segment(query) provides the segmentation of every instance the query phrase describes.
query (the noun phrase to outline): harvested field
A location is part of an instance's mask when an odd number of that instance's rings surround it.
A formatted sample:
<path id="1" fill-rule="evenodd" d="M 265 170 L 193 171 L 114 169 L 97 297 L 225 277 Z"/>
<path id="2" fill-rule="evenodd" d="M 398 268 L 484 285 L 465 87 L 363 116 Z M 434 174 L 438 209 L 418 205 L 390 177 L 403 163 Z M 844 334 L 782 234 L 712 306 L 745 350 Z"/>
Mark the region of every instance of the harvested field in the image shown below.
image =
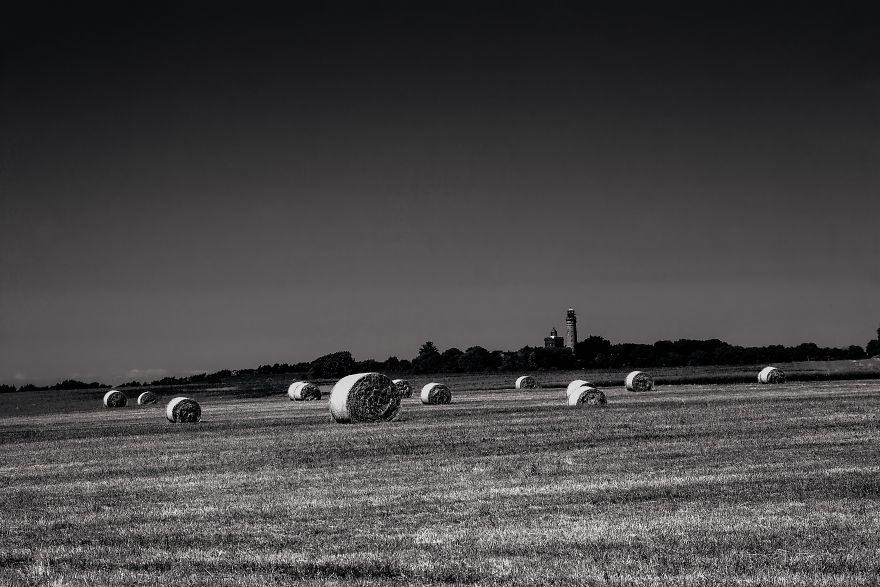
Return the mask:
<path id="1" fill-rule="evenodd" d="M 189 390 L 183 393 L 203 403 L 202 422 L 197 426 L 174 426 L 155 410 L 102 408 L 95 391 L 41 393 L 38 413 L 25 392 L 0 396 L 0 585 L 302 585 L 497 584 L 524 585 L 877 585 L 880 563 L 880 381 L 790 382 L 785 385 L 663 385 L 663 394 L 632 394 L 619 387 L 603 387 L 609 402 L 603 409 L 571 410 L 565 403 L 565 387 L 511 392 L 509 376 L 472 391 L 455 381 L 456 402 L 445 406 L 423 406 L 417 398 L 403 400 L 398 422 L 337 427 L 330 422 L 325 401 L 292 403 L 285 397 L 203 397 Z"/>

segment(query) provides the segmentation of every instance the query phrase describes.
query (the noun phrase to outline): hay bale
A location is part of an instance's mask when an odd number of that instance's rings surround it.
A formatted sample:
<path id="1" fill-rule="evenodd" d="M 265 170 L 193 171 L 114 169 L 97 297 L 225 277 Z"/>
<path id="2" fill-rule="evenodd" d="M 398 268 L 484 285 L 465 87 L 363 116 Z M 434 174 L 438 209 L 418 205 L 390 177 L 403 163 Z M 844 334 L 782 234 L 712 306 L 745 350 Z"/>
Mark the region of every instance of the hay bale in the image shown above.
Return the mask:
<path id="1" fill-rule="evenodd" d="M 568 384 L 566 389 L 566 393 L 567 397 L 570 397 L 572 393 L 582 386 L 586 385 L 589 386 L 593 386 L 590 382 L 583 380 L 575 380 Z"/>
<path id="2" fill-rule="evenodd" d="M 288 395 L 291 400 L 300 401 L 312 401 L 321 399 L 321 390 L 316 384 L 304 381 L 299 381 L 290 385 L 288 389 Z"/>
<path id="3" fill-rule="evenodd" d="M 770 366 L 761 369 L 758 375 L 758 381 L 763 384 L 780 384 L 786 382 L 786 377 L 783 371 L 777 368 Z"/>
<path id="4" fill-rule="evenodd" d="M 639 371 L 633 371 L 627 375 L 625 382 L 626 390 L 634 392 L 639 392 L 652 391 L 654 388 L 654 382 L 652 377 L 646 373 Z"/>
<path id="5" fill-rule="evenodd" d="M 540 388 L 538 381 L 534 377 L 528 376 L 521 376 L 516 380 L 515 387 L 517 389 L 536 389 Z"/>
<path id="6" fill-rule="evenodd" d="M 184 397 L 176 397 L 169 402 L 166 408 L 166 417 L 170 423 L 196 423 L 200 421 L 201 417 L 201 409 L 199 404 L 194 400 Z"/>
<path id="7" fill-rule="evenodd" d="M 145 391 L 138 396 L 137 401 L 138 405 L 156 404 L 159 398 L 154 392 L 150 391 Z"/>
<path id="8" fill-rule="evenodd" d="M 400 393 L 394 383 L 385 375 L 378 373 L 360 373 L 344 377 L 335 384 L 331 392 L 329 404 L 332 417 L 338 423 L 378 422 L 394 421 L 399 415 L 400 407 Z"/>
<path id="9" fill-rule="evenodd" d="M 108 408 L 126 407 L 127 403 L 127 398 L 124 393 L 118 390 L 111 390 L 106 392 L 103 398 L 103 405 Z"/>
<path id="10" fill-rule="evenodd" d="M 439 383 L 428 383 L 422 388 L 420 396 L 422 404 L 433 405 L 447 404 L 451 403 L 451 393 L 449 389 L 446 385 Z"/>
<path id="11" fill-rule="evenodd" d="M 401 398 L 411 398 L 413 394 L 411 385 L 408 380 L 400 379 L 396 379 L 392 382 L 397 388 L 400 393 Z"/>
<path id="12" fill-rule="evenodd" d="M 591 406 L 604 406 L 607 402 L 605 395 L 602 391 L 589 385 L 582 385 L 568 395 L 568 405 L 574 407 L 579 407 L 584 405 Z"/>

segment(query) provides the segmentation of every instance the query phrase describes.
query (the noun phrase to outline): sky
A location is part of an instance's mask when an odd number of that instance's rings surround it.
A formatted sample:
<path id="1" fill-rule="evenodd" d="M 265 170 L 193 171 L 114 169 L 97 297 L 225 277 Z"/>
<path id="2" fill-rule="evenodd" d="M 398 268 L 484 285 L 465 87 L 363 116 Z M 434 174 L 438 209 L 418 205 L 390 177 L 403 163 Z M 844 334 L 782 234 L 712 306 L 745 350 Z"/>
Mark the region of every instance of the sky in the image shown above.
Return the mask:
<path id="1" fill-rule="evenodd" d="M 615 3 L 513 2 L 339 2 L 308 3 L 19 3 L 0 22 L 0 383 L 51 383 L 68 377 L 111 383 L 310 359 L 345 349 L 359 359 L 412 358 L 421 343 L 506 350 L 541 344 L 552 327 L 564 330 L 565 309 L 576 308 L 580 338 L 594 333 L 619 343 L 711 337 L 742 345 L 817 343 L 822 346 L 865 345 L 880 324 L 880 42 L 868 2 Z"/>

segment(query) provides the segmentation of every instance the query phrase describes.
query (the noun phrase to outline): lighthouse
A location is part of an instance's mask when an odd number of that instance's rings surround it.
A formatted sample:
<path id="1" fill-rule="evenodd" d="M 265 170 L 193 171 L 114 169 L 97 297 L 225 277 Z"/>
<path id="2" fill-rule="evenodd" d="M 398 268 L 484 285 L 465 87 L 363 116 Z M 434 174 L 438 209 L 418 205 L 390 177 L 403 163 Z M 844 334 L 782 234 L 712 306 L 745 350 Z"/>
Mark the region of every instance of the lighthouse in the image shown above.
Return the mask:
<path id="1" fill-rule="evenodd" d="M 567 311 L 566 320 L 566 324 L 565 347 L 572 349 L 574 352 L 577 341 L 577 334 L 576 325 L 577 321 L 574 309 L 570 308 Z"/>

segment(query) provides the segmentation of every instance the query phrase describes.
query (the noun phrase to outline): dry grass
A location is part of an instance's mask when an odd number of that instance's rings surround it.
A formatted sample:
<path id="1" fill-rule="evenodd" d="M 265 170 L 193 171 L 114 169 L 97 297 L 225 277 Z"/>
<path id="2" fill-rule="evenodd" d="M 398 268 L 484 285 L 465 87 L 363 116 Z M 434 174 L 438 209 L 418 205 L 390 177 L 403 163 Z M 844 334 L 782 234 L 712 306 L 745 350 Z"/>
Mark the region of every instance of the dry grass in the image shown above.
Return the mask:
<path id="1" fill-rule="evenodd" d="M 42 414 L 14 409 L 24 394 L 0 395 L 0 585 L 302 585 L 497 584 L 526 585 L 876 585 L 880 569 L 880 381 L 789 384 L 781 386 L 664 386 L 662 395 L 626 393 L 622 388 L 604 388 L 609 402 L 603 410 L 572 410 L 565 406 L 565 389 L 458 392 L 455 404 L 427 407 L 416 399 L 404 400 L 399 422 L 384 425 L 332 426 L 324 402 L 290 403 L 285 396 L 205 402 L 202 423 L 196 427 L 171 426 L 157 412 L 132 408 L 106 411 L 88 393 L 62 392 L 40 398 Z"/>

